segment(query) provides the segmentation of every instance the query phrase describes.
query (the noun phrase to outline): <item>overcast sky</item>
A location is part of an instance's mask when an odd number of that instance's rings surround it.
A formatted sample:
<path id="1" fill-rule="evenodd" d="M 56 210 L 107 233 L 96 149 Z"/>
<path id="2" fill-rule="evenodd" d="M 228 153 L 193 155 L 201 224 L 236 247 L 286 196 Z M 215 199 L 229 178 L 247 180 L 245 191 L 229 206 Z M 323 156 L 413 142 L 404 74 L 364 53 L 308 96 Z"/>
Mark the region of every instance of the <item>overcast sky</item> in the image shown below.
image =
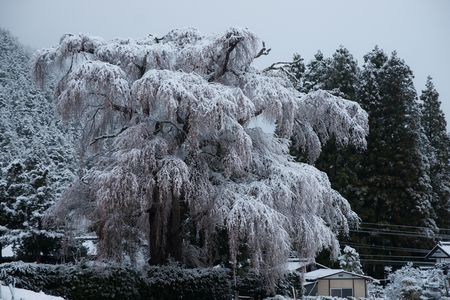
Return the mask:
<path id="1" fill-rule="evenodd" d="M 326 55 L 331 55 L 339 45 L 346 46 L 361 64 L 363 55 L 377 45 L 389 52 L 396 49 L 400 57 L 404 58 L 414 72 L 416 88 L 419 93 L 423 89 L 427 75 L 431 75 L 441 96 L 441 102 L 449 124 L 450 117 L 450 0 L 313 0 L 309 1 L 291 0 L 224 0 L 220 1 L 208 0 L 122 0 L 0 0 L 0 27 L 6 28 L 23 43 L 34 48 L 48 47 L 56 44 L 63 33 L 88 33 L 106 38 L 123 37 L 139 38 L 150 33 L 160 37 L 173 28 L 186 27 L 196 27 L 204 33 L 219 33 L 232 26 L 247 27 L 259 35 L 272 50 L 269 56 L 258 59 L 257 66 L 264 67 L 275 61 L 291 59 L 293 53 L 298 51 L 308 62 L 312 57 L 319 48 Z"/>

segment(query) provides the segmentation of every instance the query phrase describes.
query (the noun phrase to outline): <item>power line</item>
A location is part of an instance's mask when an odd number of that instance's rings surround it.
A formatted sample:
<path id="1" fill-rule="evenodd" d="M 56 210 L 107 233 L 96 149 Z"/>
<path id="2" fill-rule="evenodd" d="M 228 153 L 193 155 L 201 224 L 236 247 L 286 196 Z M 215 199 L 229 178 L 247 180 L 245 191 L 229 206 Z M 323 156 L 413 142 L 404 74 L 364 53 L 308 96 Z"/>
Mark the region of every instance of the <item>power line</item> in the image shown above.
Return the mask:
<path id="1" fill-rule="evenodd" d="M 392 232 L 369 230 L 355 230 L 351 229 L 348 231 L 358 233 L 369 233 L 382 235 L 386 235 L 401 236 L 410 237 L 423 238 L 432 239 L 437 236 L 431 237 L 427 235 L 414 233 L 402 233 Z M 448 236 L 449 237 L 450 239 L 450 236 Z"/>
<path id="2" fill-rule="evenodd" d="M 424 253 L 428 253 L 430 250 L 425 249 L 413 248 L 400 247 L 390 246 L 377 245 L 361 244 L 349 242 L 347 243 L 341 243 L 343 244 L 359 248 L 379 249 L 387 251 L 402 251 L 409 252 Z"/>
<path id="3" fill-rule="evenodd" d="M 414 261 L 409 261 L 391 260 L 386 260 L 368 259 L 360 259 L 361 262 L 368 262 L 372 264 L 388 265 L 391 264 L 402 264 L 412 263 L 416 265 L 434 265 L 434 263 L 432 262 Z"/>
<path id="4" fill-rule="evenodd" d="M 364 222 L 359 223 L 361 224 L 374 225 L 378 226 L 397 227 L 412 228 L 430 230 L 434 230 L 428 227 L 407 225 L 391 224 L 378 223 Z M 446 228 L 439 228 L 438 231 L 450 231 L 450 229 Z"/>
<path id="5" fill-rule="evenodd" d="M 385 228 L 381 228 L 367 227 L 363 225 L 358 228 L 352 229 L 355 230 L 370 230 L 381 231 L 399 233 L 411 233 L 425 235 L 427 234 L 423 232 L 404 230 L 396 229 Z M 435 234 L 429 236 L 434 236 L 439 234 L 437 233 Z M 443 235 L 445 234 L 440 234 Z"/>
<path id="6" fill-rule="evenodd" d="M 450 235 L 437 234 L 433 235 L 428 235 L 424 233 L 415 232 L 409 231 L 393 230 L 387 229 L 369 228 L 365 227 L 361 227 L 358 229 L 351 229 L 348 231 L 353 232 L 370 233 L 377 234 L 392 235 L 414 237 L 432 239 L 439 238 L 443 238 L 450 239 Z"/>
<path id="7" fill-rule="evenodd" d="M 354 229 L 350 229 L 351 232 L 356 232 L 369 233 L 366 231 L 371 231 L 371 233 L 375 234 L 396 235 L 401 236 L 414 237 L 432 239 L 450 239 L 450 234 L 441 234 L 437 233 L 433 234 L 428 234 L 422 231 L 421 232 L 413 231 L 407 229 L 387 228 L 367 227 L 363 225 L 358 228 Z M 362 224 L 370 224 L 378 226 L 383 226 L 383 224 L 373 223 L 366 222 L 366 223 L 362 222 Z M 417 227 L 405 225 L 401 225 L 409 228 L 426 228 L 424 227 Z M 397 226 L 396 224 L 392 226 Z M 388 225 L 390 224 L 385 224 Z"/>
<path id="8" fill-rule="evenodd" d="M 360 254 L 360 257 L 378 257 L 399 258 L 407 258 L 422 259 L 426 259 L 425 257 L 421 256 L 410 256 L 396 255 L 392 255 L 384 254 L 386 255 L 381 255 L 373 254 L 375 255 L 369 254 Z"/>

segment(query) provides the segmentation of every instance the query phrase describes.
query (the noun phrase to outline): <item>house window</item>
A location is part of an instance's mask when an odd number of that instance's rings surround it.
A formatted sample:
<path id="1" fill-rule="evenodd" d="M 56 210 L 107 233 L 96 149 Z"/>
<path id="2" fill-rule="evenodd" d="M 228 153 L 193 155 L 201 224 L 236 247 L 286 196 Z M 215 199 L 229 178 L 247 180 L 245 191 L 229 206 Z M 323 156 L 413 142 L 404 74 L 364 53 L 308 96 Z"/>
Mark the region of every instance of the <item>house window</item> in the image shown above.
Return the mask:
<path id="1" fill-rule="evenodd" d="M 332 288 L 331 291 L 331 296 L 336 297 L 344 297 L 353 296 L 353 289 L 351 288 Z"/>

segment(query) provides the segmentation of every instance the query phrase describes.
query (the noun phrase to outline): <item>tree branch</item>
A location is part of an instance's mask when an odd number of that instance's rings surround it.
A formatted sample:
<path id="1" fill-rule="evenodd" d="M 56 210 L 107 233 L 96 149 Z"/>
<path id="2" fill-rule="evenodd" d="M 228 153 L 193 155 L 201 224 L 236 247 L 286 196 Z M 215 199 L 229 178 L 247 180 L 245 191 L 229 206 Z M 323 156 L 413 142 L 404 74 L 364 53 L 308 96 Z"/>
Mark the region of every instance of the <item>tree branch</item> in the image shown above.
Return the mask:
<path id="1" fill-rule="evenodd" d="M 289 71 L 284 68 L 285 67 L 280 67 L 279 69 L 283 71 L 283 72 L 295 82 L 295 86 L 297 86 L 299 84 L 299 80 Z"/>
<path id="2" fill-rule="evenodd" d="M 166 120 L 167 121 L 157 121 L 155 127 L 156 128 L 157 128 L 154 132 L 154 134 L 156 134 L 162 130 L 161 124 L 168 124 L 174 127 L 175 128 L 185 136 L 187 136 L 187 134 L 184 130 L 174 123 L 170 121 Z"/>
<path id="3" fill-rule="evenodd" d="M 268 55 L 270 53 L 271 49 L 272 48 L 266 48 L 265 43 L 263 40 L 262 45 L 263 46 L 254 58 L 256 59 L 257 58 L 263 55 Z"/>
<path id="4" fill-rule="evenodd" d="M 276 70 L 280 68 L 281 67 L 283 67 L 277 65 L 281 65 L 285 66 L 286 65 L 290 65 L 293 63 L 291 62 L 277 62 L 270 65 L 270 66 L 262 70 L 264 71 L 261 72 L 267 72 L 267 71 L 275 69 Z"/>
<path id="5" fill-rule="evenodd" d="M 277 67 L 275 66 L 280 65 L 284 65 L 284 66 L 288 65 L 291 66 L 303 60 L 300 58 L 291 62 L 282 62 L 284 61 L 274 63 L 272 64 L 268 67 L 262 70 L 264 71 L 261 72 L 265 72 L 268 71 L 272 69 L 278 69 L 283 66 Z"/>
<path id="6" fill-rule="evenodd" d="M 111 103 L 111 107 L 115 110 L 126 114 L 131 115 L 136 112 L 134 110 L 128 107 L 119 105 L 112 102 Z"/>
<path id="7" fill-rule="evenodd" d="M 106 98 L 108 102 L 109 102 L 112 109 L 123 113 L 128 115 L 131 116 L 137 112 L 131 108 L 124 106 L 119 105 L 112 102 L 106 94 L 102 93 L 101 93 L 92 92 L 87 94 L 91 95 L 100 96 Z"/>
<path id="8" fill-rule="evenodd" d="M 98 141 L 104 139 L 112 138 L 116 137 L 127 129 L 129 128 L 127 127 L 122 127 L 120 131 L 114 134 L 106 135 L 99 136 L 95 138 L 94 139 L 89 145 L 90 146 L 94 144 Z"/>
<path id="9" fill-rule="evenodd" d="M 225 74 L 228 69 L 227 68 L 231 52 L 233 51 L 242 39 L 243 38 L 237 38 L 235 39 L 230 41 L 229 44 L 228 49 L 227 49 L 224 61 L 224 63 L 221 69 L 216 73 L 208 79 L 208 82 L 211 82 L 216 80 Z"/>
<path id="10" fill-rule="evenodd" d="M 219 159 L 221 158 L 217 155 L 206 151 L 201 151 L 200 154 L 204 154 L 215 158 Z"/>
<path id="11" fill-rule="evenodd" d="M 287 71 L 286 66 L 290 66 L 289 67 L 296 63 L 300 61 L 302 59 L 299 59 L 292 62 L 278 62 L 274 63 L 268 67 L 262 70 L 264 71 L 261 72 L 267 72 L 271 70 L 280 70 L 284 72 L 294 83 L 294 86 L 296 86 L 300 84 L 299 80 L 288 70 Z"/>
<path id="12" fill-rule="evenodd" d="M 139 71 L 139 78 L 142 78 L 146 71 L 147 59 L 149 52 L 146 52 L 146 53 L 143 59 L 142 65 L 140 65 L 134 62 L 132 62 L 136 67 Z"/>

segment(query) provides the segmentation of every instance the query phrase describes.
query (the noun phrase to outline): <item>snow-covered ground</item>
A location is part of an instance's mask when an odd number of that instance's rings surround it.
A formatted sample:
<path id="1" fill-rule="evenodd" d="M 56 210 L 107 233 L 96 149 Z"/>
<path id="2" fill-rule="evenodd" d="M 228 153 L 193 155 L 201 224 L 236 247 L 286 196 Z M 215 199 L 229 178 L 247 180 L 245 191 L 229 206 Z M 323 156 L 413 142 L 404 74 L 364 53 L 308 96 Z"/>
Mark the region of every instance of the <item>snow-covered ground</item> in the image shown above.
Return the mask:
<path id="1" fill-rule="evenodd" d="M 43 292 L 37 293 L 29 290 L 16 288 L 14 290 L 14 299 L 19 300 L 63 300 L 63 298 L 54 296 L 47 295 Z M 0 285 L 0 300 L 8 300 L 12 299 L 10 288 L 6 286 Z"/>
<path id="2" fill-rule="evenodd" d="M 15 254 L 13 250 L 13 245 L 11 244 L 1 249 L 2 258 L 3 257 L 14 257 Z"/>

